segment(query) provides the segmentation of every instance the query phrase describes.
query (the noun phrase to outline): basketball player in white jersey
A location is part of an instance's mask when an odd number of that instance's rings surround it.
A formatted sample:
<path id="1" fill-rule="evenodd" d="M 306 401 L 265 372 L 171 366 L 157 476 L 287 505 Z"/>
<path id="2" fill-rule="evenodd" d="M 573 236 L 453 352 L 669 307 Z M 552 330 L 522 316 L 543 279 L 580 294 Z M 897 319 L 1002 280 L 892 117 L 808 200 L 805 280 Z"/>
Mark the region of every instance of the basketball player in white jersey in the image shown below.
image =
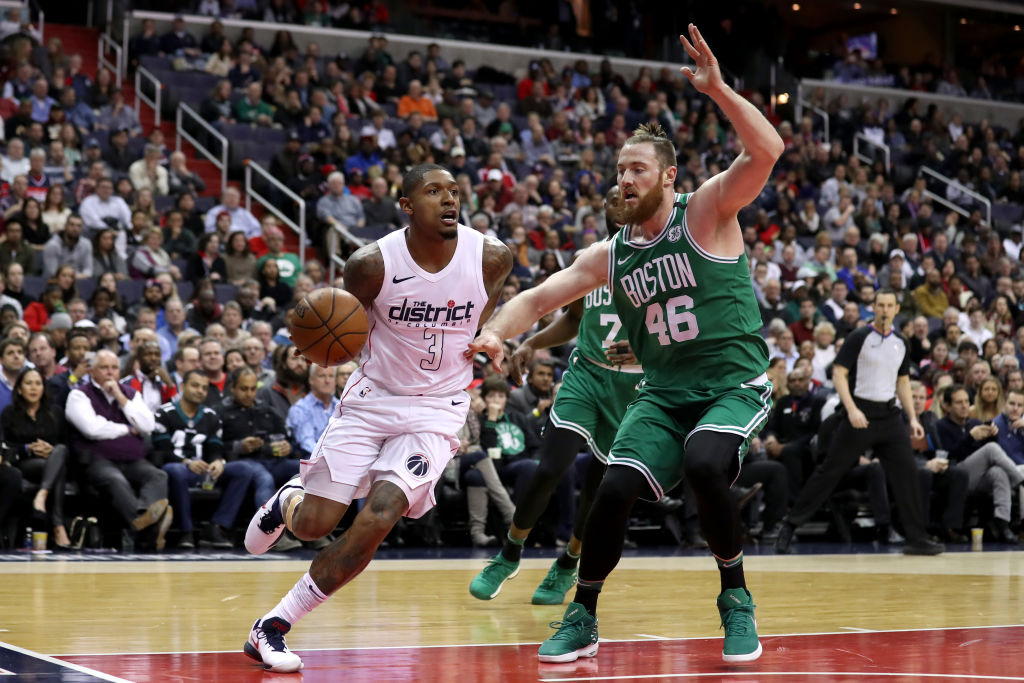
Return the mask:
<path id="1" fill-rule="evenodd" d="M 287 649 L 284 637 L 294 623 L 359 574 L 371 560 L 377 548 L 402 516 L 418 518 L 434 506 L 433 489 L 459 444 L 456 434 L 466 420 L 470 399 L 464 389 L 472 382 L 472 363 L 462 353 L 491 313 L 512 266 L 512 254 L 503 243 L 459 224 L 459 190 L 452 174 L 439 165 L 425 164 L 413 168 L 404 178 L 401 206 L 411 225 L 355 252 L 345 264 L 344 287 L 357 297 L 367 311 L 370 327 L 361 367 L 349 378 L 339 406 L 308 461 L 302 461 L 300 474 L 284 485 L 255 514 L 246 532 L 245 547 L 254 554 L 264 553 L 276 543 L 286 527 L 301 540 L 321 539 L 335 529 L 354 498 L 367 498 L 351 527 L 315 557 L 309 570 L 276 606 L 253 624 L 244 652 L 274 672 L 295 672 L 303 667 L 299 657 Z"/>

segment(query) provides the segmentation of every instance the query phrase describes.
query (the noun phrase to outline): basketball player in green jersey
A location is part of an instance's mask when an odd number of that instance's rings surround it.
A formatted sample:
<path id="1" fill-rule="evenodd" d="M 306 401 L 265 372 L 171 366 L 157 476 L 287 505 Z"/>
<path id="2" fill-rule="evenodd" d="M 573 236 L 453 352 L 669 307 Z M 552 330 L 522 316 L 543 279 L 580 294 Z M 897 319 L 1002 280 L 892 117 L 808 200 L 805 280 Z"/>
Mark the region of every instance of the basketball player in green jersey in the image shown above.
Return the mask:
<path id="1" fill-rule="evenodd" d="M 505 581 L 517 575 L 524 542 L 546 507 L 555 488 L 586 443 L 594 454 L 581 493 L 572 536 L 564 551 L 556 560 L 532 597 L 532 604 L 561 604 L 576 578 L 584 525 L 596 490 L 604 474 L 608 453 L 628 403 L 635 398 L 642 371 L 628 347 L 628 342 L 607 287 L 599 287 L 569 305 L 565 315 L 524 341 L 511 358 L 513 377 L 519 377 L 536 350 L 564 344 L 577 337 L 577 346 L 571 355 L 546 428 L 538 467 L 517 503 L 512 523 L 503 548 L 470 584 L 470 593 L 480 600 L 490 600 L 498 595 Z M 606 213 L 618 200 L 617 188 L 612 188 L 606 196 Z M 607 222 L 610 241 L 620 229 L 610 218 Z"/>
<path id="2" fill-rule="evenodd" d="M 585 526 L 577 589 L 555 634 L 539 647 L 540 661 L 565 662 L 596 654 L 598 645 L 596 605 L 604 581 L 619 560 L 629 511 L 639 497 L 655 500 L 686 476 L 695 494 L 701 528 L 720 569 L 721 591 L 716 602 L 725 632 L 722 658 L 728 662 L 753 661 L 761 655 L 751 596 L 743 575 L 739 510 L 728 489 L 737 476 L 747 445 L 769 414 L 771 386 L 766 376 L 769 352 L 758 332 L 761 326 L 736 213 L 759 195 L 785 145 L 762 114 L 723 82 L 716 59 L 693 24 L 680 41 L 697 66 L 680 70 L 696 89 L 710 97 L 735 127 L 743 149 L 728 169 L 708 180 L 691 195 L 674 195 L 676 150 L 658 126 L 643 126 L 624 144 L 617 161 L 618 184 L 622 200 L 618 220 L 625 225 L 613 242 L 593 245 L 568 268 L 511 300 L 481 331 L 467 353 L 486 351 L 498 365 L 502 359 L 502 340 L 520 334 L 543 315 L 607 283 L 617 311 L 645 374 L 637 399 L 629 405 L 609 454 L 609 467 L 599 487 Z"/>

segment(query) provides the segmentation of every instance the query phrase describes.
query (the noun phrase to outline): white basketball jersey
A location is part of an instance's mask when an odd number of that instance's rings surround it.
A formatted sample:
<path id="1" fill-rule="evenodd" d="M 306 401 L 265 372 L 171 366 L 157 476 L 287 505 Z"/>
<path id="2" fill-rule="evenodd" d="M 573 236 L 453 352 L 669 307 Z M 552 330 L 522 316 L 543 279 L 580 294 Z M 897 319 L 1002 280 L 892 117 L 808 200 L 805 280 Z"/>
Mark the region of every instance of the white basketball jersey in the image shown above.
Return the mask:
<path id="1" fill-rule="evenodd" d="M 364 375 L 394 393 L 402 395 L 447 396 L 465 390 L 472 381 L 472 362 L 463 355 L 476 333 L 488 298 L 482 272 L 484 236 L 473 229 L 459 224 L 457 248 L 449 264 L 438 273 L 427 272 L 413 260 L 406 243 L 406 230 L 396 231 L 377 241 L 384 261 L 384 282 L 368 313 L 369 337 L 363 352 L 364 361 L 361 370 Z"/>

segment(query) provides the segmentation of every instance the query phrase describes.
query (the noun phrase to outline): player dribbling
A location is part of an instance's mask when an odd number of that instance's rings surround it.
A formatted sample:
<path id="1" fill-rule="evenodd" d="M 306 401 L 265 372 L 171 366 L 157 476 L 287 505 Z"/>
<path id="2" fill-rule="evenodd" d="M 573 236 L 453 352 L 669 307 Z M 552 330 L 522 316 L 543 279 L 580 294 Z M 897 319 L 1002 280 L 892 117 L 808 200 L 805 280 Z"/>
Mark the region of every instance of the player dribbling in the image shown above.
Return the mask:
<path id="1" fill-rule="evenodd" d="M 277 605 L 253 624 L 244 652 L 274 672 L 294 672 L 302 668 L 301 658 L 288 650 L 284 638 L 294 623 L 359 574 L 369 563 L 382 540 L 402 516 L 418 518 L 434 506 L 433 488 L 458 446 L 456 434 L 466 419 L 470 398 L 464 390 L 472 381 L 472 363 L 462 353 L 492 312 L 512 264 L 512 254 L 504 244 L 459 224 L 459 189 L 451 173 L 439 165 L 424 164 L 411 169 L 404 179 L 401 205 L 410 225 L 356 251 L 345 266 L 344 287 L 358 298 L 368 313 L 370 331 L 361 366 L 349 379 L 337 411 L 300 474 L 281 487 L 255 514 L 246 533 L 245 546 L 256 555 L 271 549 L 286 528 L 302 541 L 321 538 L 335 529 L 353 499 L 366 497 L 366 502 L 349 529 L 315 557 L 309 570 Z"/>

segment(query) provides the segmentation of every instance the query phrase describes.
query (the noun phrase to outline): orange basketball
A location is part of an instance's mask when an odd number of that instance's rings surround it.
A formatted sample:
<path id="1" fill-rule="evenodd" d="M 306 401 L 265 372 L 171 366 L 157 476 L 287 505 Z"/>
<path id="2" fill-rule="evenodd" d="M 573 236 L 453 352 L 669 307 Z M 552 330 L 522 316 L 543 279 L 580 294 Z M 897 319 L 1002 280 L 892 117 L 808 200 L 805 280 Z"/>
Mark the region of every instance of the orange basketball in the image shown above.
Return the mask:
<path id="1" fill-rule="evenodd" d="M 355 296 L 344 290 L 333 288 L 323 288 L 310 293 L 295 307 L 289 330 L 291 339 L 303 356 L 312 362 L 322 366 L 336 366 L 349 361 L 358 355 L 367 340 L 368 322 L 365 311 Z"/>

